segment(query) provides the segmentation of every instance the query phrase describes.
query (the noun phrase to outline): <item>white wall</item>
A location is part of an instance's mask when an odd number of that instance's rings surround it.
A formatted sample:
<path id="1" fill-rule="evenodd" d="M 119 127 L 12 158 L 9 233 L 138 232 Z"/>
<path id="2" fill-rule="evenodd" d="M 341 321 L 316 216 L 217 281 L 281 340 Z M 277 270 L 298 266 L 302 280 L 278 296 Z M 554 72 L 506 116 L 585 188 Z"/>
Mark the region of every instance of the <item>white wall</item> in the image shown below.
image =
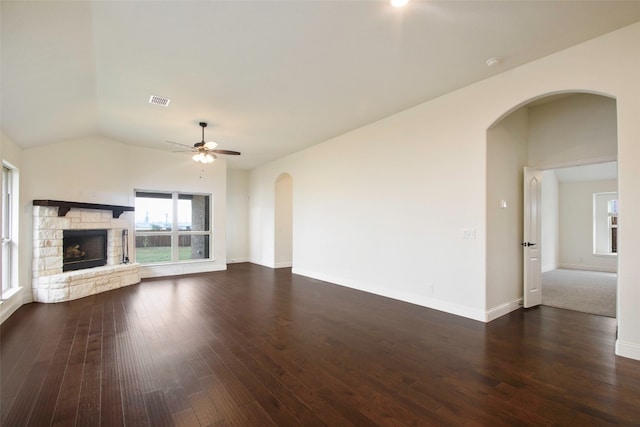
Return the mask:
<path id="1" fill-rule="evenodd" d="M 586 94 L 579 94 L 570 96 L 529 108 L 529 166 L 540 168 L 546 168 L 571 165 L 579 163 L 595 163 L 605 161 L 615 161 L 617 157 L 617 123 L 616 100 L 611 98 Z"/>
<path id="2" fill-rule="evenodd" d="M 482 320 L 488 316 L 486 271 L 487 129 L 520 106 L 549 94 L 582 90 L 616 97 L 617 119 L 620 206 L 618 354 L 640 358 L 640 312 L 634 302 L 640 300 L 640 264 L 635 261 L 640 257 L 640 249 L 633 243 L 640 238 L 640 193 L 634 190 L 640 180 L 640 171 L 635 164 L 640 156 L 640 122 L 636 119 L 640 106 L 640 54 L 640 27 L 638 23 L 464 88 L 256 169 L 251 172 L 251 257 L 256 260 L 267 259 L 274 240 L 267 227 L 273 223 L 273 182 L 280 173 L 288 172 L 297 178 L 294 193 L 294 272 Z M 475 240 L 462 239 L 464 229 L 476 230 Z"/>
<path id="3" fill-rule="evenodd" d="M 21 252 L 21 259 L 30 260 L 32 252 L 32 200 L 37 199 L 47 199 L 134 206 L 134 189 L 211 193 L 213 201 L 213 260 L 167 266 L 145 267 L 140 271 L 142 276 L 172 275 L 226 269 L 226 163 L 221 159 L 212 164 L 204 166 L 196 164 L 190 157 L 168 152 L 129 146 L 104 138 L 95 137 L 63 142 L 47 146 L 23 150 L 21 197 L 22 212 L 21 232 L 24 237 Z M 130 257 L 134 255 L 134 214 L 126 211 L 121 217 L 128 218 L 130 225 Z M 26 261 L 21 268 L 21 281 L 24 286 L 31 287 L 31 266 Z"/>
<path id="4" fill-rule="evenodd" d="M 548 271 L 558 268 L 559 263 L 560 239 L 559 226 L 560 228 L 559 209 L 559 184 L 554 170 L 545 170 L 542 174 L 541 199 L 541 268 L 542 272 Z"/>
<path id="5" fill-rule="evenodd" d="M 593 255 L 593 194 L 596 193 L 617 191 L 617 180 L 611 180 L 601 181 L 564 182 L 559 184 L 560 238 L 560 250 L 559 267 L 564 268 L 616 272 L 617 256 Z"/>
<path id="6" fill-rule="evenodd" d="M 485 158 L 485 143 L 466 149 L 467 129 L 456 125 L 446 131 L 454 140 L 443 149 L 434 143 L 445 135 L 432 135 L 431 129 L 439 127 L 423 126 L 418 109 L 409 112 L 413 117 L 407 122 L 399 115 L 360 129 L 295 155 L 252 171 L 252 225 L 265 220 L 253 214 L 273 211 L 274 203 L 270 200 L 274 179 L 285 170 L 295 177 L 293 234 L 294 272 L 401 299 L 414 301 L 469 316 L 482 317 L 485 295 L 474 273 L 484 270 L 482 223 L 484 219 L 484 182 L 473 178 L 485 168 L 475 160 Z M 454 124 L 456 106 L 445 103 L 440 114 L 436 108 L 434 122 Z M 252 234 L 252 255 L 257 259 L 264 255 L 253 250 L 261 247 L 268 232 Z M 462 229 L 474 229 L 478 233 L 475 240 L 462 240 Z M 452 264 L 475 264 L 471 269 L 450 270 Z M 476 189 L 463 198 L 458 196 L 466 188 Z M 462 291 L 457 283 L 466 284 Z"/>
<path id="7" fill-rule="evenodd" d="M 227 263 L 232 263 L 245 262 L 249 261 L 249 238 L 248 234 L 249 220 L 249 173 L 247 170 L 235 169 L 228 169 L 227 174 Z"/>
<path id="8" fill-rule="evenodd" d="M 523 233 L 523 169 L 527 164 L 528 108 L 521 108 L 487 131 L 487 233 L 487 297 L 488 321 L 517 308 L 522 299 L 523 283 L 523 256 L 521 244 Z M 502 201 L 506 202 L 506 207 L 502 207 Z"/>

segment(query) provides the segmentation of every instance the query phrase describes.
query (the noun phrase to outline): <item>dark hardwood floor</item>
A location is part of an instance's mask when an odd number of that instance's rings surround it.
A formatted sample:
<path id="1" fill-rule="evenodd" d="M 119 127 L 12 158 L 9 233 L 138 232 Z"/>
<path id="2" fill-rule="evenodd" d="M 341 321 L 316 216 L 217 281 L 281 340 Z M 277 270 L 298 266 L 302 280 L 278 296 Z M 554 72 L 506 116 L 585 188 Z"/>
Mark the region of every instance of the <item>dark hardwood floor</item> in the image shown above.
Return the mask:
<path id="1" fill-rule="evenodd" d="M 154 426 L 351 426 L 385 426 L 640 425 L 640 362 L 614 356 L 615 319 L 547 307 L 515 312 L 486 324 L 294 275 L 288 269 L 274 270 L 250 264 L 235 264 L 225 272 L 144 281 L 139 285 L 62 304 L 28 304 L 1 325 L 1 425 Z"/>

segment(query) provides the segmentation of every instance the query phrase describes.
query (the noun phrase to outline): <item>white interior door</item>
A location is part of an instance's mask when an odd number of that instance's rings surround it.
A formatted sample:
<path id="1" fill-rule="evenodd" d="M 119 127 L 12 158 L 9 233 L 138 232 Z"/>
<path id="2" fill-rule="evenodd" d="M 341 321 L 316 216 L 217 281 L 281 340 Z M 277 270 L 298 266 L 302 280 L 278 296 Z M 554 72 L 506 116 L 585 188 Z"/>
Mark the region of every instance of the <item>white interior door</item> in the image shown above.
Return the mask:
<path id="1" fill-rule="evenodd" d="M 540 245 L 541 235 L 541 196 L 542 174 L 540 170 L 524 167 L 524 233 L 522 247 L 523 245 L 524 263 L 524 281 L 523 300 L 525 309 L 541 304 L 542 299 L 541 282 L 541 249 Z"/>

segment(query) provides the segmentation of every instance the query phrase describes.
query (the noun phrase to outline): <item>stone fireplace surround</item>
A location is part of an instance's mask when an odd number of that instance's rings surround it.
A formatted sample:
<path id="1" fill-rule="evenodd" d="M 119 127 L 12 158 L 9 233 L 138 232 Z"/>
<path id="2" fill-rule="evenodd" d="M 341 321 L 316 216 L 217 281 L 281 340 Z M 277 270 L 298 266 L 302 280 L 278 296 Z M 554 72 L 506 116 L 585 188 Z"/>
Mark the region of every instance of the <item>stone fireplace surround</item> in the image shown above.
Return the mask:
<path id="1" fill-rule="evenodd" d="M 33 213 L 33 269 L 32 284 L 34 301 L 48 303 L 68 301 L 138 283 L 140 282 L 140 264 L 135 263 L 122 264 L 122 231 L 129 225 L 127 220 L 119 218 L 123 212 L 132 210 L 132 208 L 96 204 L 34 200 Z M 63 230 L 87 230 L 90 229 L 107 229 L 107 265 L 79 270 L 63 272 Z"/>

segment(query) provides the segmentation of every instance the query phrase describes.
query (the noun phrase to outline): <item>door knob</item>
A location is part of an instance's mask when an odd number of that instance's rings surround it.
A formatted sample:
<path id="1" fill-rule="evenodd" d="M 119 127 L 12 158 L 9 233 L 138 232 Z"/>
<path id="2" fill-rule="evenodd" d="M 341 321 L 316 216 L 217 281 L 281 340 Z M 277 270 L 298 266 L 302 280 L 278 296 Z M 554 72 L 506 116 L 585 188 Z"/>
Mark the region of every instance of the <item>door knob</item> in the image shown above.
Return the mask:
<path id="1" fill-rule="evenodd" d="M 537 243 L 524 242 L 520 244 L 525 247 L 535 246 L 536 244 Z"/>

